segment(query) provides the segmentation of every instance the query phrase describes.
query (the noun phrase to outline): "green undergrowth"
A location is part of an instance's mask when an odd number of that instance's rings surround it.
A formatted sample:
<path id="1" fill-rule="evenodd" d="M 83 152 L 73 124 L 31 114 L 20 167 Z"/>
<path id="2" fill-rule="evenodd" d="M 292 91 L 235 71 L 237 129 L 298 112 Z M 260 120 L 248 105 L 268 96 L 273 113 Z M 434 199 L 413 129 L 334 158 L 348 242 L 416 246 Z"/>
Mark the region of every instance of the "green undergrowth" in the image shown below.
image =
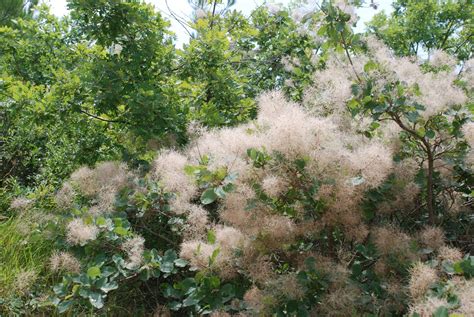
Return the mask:
<path id="1" fill-rule="evenodd" d="M 30 230 L 28 226 L 22 226 L 23 219 L 19 217 L 12 217 L 0 223 L 0 298 L 14 294 L 21 295 L 22 290 L 18 280 L 21 279 L 21 274 L 27 272 L 34 272 L 34 276 L 46 281 L 49 277 L 46 268 L 53 246 L 50 241 L 44 239 L 39 231 L 24 232 L 24 230 Z M 31 279 L 36 280 L 33 276 Z"/>

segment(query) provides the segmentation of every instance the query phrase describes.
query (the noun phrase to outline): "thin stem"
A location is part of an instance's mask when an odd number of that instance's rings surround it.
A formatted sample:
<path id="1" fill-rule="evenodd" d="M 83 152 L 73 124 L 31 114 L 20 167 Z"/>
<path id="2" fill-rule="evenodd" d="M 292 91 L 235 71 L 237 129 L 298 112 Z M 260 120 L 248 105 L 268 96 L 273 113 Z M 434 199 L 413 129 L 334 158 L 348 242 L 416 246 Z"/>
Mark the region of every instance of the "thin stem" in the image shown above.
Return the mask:
<path id="1" fill-rule="evenodd" d="M 340 32 L 341 34 L 341 39 L 344 50 L 348 59 L 350 63 L 354 73 L 358 81 L 361 82 L 361 78 L 359 76 L 356 70 L 353 62 L 349 52 L 347 42 L 346 44 L 345 38 L 342 32 Z"/>
<path id="2" fill-rule="evenodd" d="M 87 115 L 88 116 L 95 119 L 106 122 L 111 123 L 127 123 L 127 122 L 122 120 L 116 119 L 106 119 L 96 115 L 90 113 L 84 110 L 80 109 L 80 112 Z"/>
<path id="3" fill-rule="evenodd" d="M 216 9 L 217 4 L 217 0 L 214 0 L 213 5 L 212 14 L 211 18 L 210 29 L 212 29 L 214 24 L 215 11 Z"/>
<path id="4" fill-rule="evenodd" d="M 428 166 L 427 185 L 427 207 L 429 215 L 429 220 L 431 224 L 435 224 L 434 199 L 434 164 L 435 156 L 433 152 L 431 144 L 426 140 L 426 138 L 418 134 L 415 130 L 411 129 L 404 124 L 398 114 L 391 112 L 388 113 L 393 119 L 403 130 L 407 132 L 411 135 L 416 139 L 422 142 L 422 147 L 424 151 L 427 155 Z"/>

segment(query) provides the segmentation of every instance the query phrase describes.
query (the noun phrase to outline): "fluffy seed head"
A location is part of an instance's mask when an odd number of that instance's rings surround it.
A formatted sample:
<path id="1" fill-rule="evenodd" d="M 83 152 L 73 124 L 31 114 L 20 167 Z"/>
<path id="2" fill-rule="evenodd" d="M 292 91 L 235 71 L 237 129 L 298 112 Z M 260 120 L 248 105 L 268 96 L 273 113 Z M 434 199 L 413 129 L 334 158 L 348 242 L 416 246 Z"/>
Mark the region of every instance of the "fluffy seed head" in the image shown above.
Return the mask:
<path id="1" fill-rule="evenodd" d="M 375 228 L 372 233 L 374 242 L 379 252 L 384 255 L 400 253 L 404 253 L 409 249 L 410 245 L 410 237 L 406 234 L 402 232 L 398 229 L 391 226 L 386 226 L 384 227 Z"/>
<path id="2" fill-rule="evenodd" d="M 464 136 L 471 149 L 474 149 L 474 123 L 472 120 L 464 125 L 462 130 L 464 134 Z"/>
<path id="3" fill-rule="evenodd" d="M 276 280 L 268 282 L 267 287 L 271 292 L 275 294 L 275 297 L 283 296 L 288 299 L 301 300 L 305 295 L 304 291 L 302 287 L 298 282 L 296 274 L 286 274 L 279 276 Z"/>
<path id="4" fill-rule="evenodd" d="M 124 242 L 121 247 L 127 254 L 128 257 L 126 265 L 130 268 L 133 269 L 138 267 L 142 264 L 143 260 L 143 256 L 145 239 L 139 236 L 137 236 Z"/>
<path id="5" fill-rule="evenodd" d="M 36 280 L 38 276 L 36 271 L 30 270 L 26 270 L 28 271 L 23 271 L 18 273 L 16 276 L 15 280 L 14 289 L 21 294 L 26 294 L 30 289 Z"/>
<path id="6" fill-rule="evenodd" d="M 457 62 L 455 58 L 444 51 L 439 49 L 434 51 L 431 57 L 430 63 L 435 66 L 437 67 L 446 66 L 450 67 L 452 70 L 456 66 Z"/>
<path id="7" fill-rule="evenodd" d="M 187 220 L 185 228 L 185 235 L 188 240 L 197 239 L 202 238 L 206 231 L 208 224 L 207 211 L 201 207 L 196 205 L 190 205 L 189 211 L 187 216 Z"/>
<path id="8" fill-rule="evenodd" d="M 262 188 L 264 192 L 268 195 L 272 197 L 276 197 L 283 193 L 287 188 L 287 184 L 284 179 L 280 177 L 272 175 L 270 175 L 263 179 L 262 184 Z"/>
<path id="9" fill-rule="evenodd" d="M 56 203 L 59 208 L 61 208 L 66 209 L 71 207 L 75 196 L 76 194 L 73 187 L 69 182 L 65 182 L 60 190 L 56 193 L 55 198 Z"/>
<path id="10" fill-rule="evenodd" d="M 185 168 L 189 163 L 186 157 L 175 151 L 166 151 L 161 153 L 154 163 L 154 176 L 164 184 L 166 190 L 177 195 L 176 200 L 179 203 L 174 206 L 180 206 L 189 201 L 196 192 L 196 187 L 192 178 L 185 174 Z M 184 210 L 179 210 L 175 208 L 174 212 L 181 214 L 185 212 Z"/>
<path id="11" fill-rule="evenodd" d="M 445 240 L 444 232 L 441 228 L 437 227 L 426 227 L 421 231 L 420 236 L 420 240 L 423 245 L 434 250 L 438 249 L 444 245 L 444 238 Z"/>
<path id="12" fill-rule="evenodd" d="M 456 293 L 460 301 L 460 306 L 456 309 L 455 313 L 461 314 L 465 316 L 474 316 L 474 281 L 472 278 L 468 280 L 462 280 L 455 284 Z"/>
<path id="13" fill-rule="evenodd" d="M 447 72 L 443 71 L 436 73 L 429 72 L 427 73 L 423 72 L 419 65 L 408 57 L 395 57 L 393 53 L 382 43 L 373 37 L 368 38 L 368 45 L 377 62 L 386 67 L 390 74 L 385 73 L 382 77 L 382 82 L 392 75 L 394 80 L 398 80 L 410 87 L 418 86 L 420 93 L 412 96 L 412 100 L 424 105 L 426 109 L 422 112 L 422 116 L 426 119 L 436 114 L 443 112 L 453 105 L 464 104 L 467 100 L 465 93 L 453 84 L 457 76 L 451 71 Z"/>
<path id="14" fill-rule="evenodd" d="M 93 170 L 88 167 L 82 167 L 77 170 L 71 175 L 70 182 L 80 193 L 88 198 L 93 198 L 96 205 L 95 211 L 98 213 L 109 212 L 113 207 L 115 200 L 115 195 L 129 184 L 129 179 L 131 176 L 126 164 L 112 161 L 99 163 Z M 60 195 L 59 203 L 65 203 L 67 207 L 74 195 L 74 191 L 68 185 Z"/>
<path id="15" fill-rule="evenodd" d="M 29 208 L 33 203 L 33 201 L 24 197 L 18 197 L 14 199 L 13 199 L 10 205 L 10 208 L 17 211 L 23 211 Z"/>
<path id="16" fill-rule="evenodd" d="M 95 240 L 99 232 L 98 228 L 94 225 L 90 224 L 85 224 L 83 220 L 78 217 L 70 222 L 67 226 L 67 240 L 70 244 L 75 245 L 80 245 L 82 246 L 86 244 L 90 241 Z"/>
<path id="17" fill-rule="evenodd" d="M 424 300 L 417 302 L 411 306 L 410 307 L 410 316 L 416 313 L 420 315 L 418 316 L 425 317 L 432 317 L 438 308 L 443 306 L 446 307 L 449 305 L 445 298 L 431 297 L 429 297 Z"/>
<path id="18" fill-rule="evenodd" d="M 216 246 L 211 245 L 198 240 L 191 240 L 189 241 L 184 241 L 181 245 L 180 257 L 189 261 L 193 267 L 201 269 L 207 268 L 209 264 L 209 260 L 213 253 L 216 248 Z"/>
<path id="19" fill-rule="evenodd" d="M 219 244 L 223 250 L 227 250 L 231 251 L 240 247 L 244 240 L 244 236 L 239 230 L 232 227 L 226 226 L 220 226 L 215 229 L 216 240 Z"/>
<path id="20" fill-rule="evenodd" d="M 334 3 L 334 5 L 346 14 L 350 15 L 349 25 L 355 23 L 358 19 L 357 14 L 356 16 L 355 8 L 350 4 L 348 0 L 336 0 Z"/>
<path id="21" fill-rule="evenodd" d="M 99 188 L 95 178 L 94 173 L 89 167 L 85 166 L 75 171 L 71 176 L 71 182 L 78 187 L 79 191 L 86 196 L 94 196 L 98 192 Z"/>
<path id="22" fill-rule="evenodd" d="M 361 292 L 357 288 L 350 285 L 345 286 L 347 287 L 337 289 L 331 292 L 324 297 L 319 308 L 320 311 L 318 315 L 335 317 L 338 316 L 350 316 L 354 314 L 355 308 L 355 302 Z"/>
<path id="23" fill-rule="evenodd" d="M 361 175 L 368 184 L 372 187 L 376 187 L 380 185 L 392 170 L 393 166 L 393 162 L 390 150 L 380 143 L 372 143 L 366 146 L 360 147 L 356 150 L 351 158 L 351 164 L 353 169 L 360 172 Z"/>
<path id="24" fill-rule="evenodd" d="M 256 287 L 255 286 L 251 288 L 244 294 L 244 300 L 250 307 L 252 309 L 257 312 L 258 312 L 262 309 L 263 305 L 263 300 L 264 296 L 262 291 Z"/>
<path id="25" fill-rule="evenodd" d="M 421 262 L 417 262 L 410 270 L 409 292 L 412 298 L 416 299 L 420 298 L 426 294 L 429 289 L 438 279 L 436 270 L 425 264 Z"/>
<path id="26" fill-rule="evenodd" d="M 459 261 L 463 258 L 463 253 L 458 249 L 453 247 L 447 246 L 441 246 L 438 250 L 438 259 L 441 261 L 447 261 L 454 262 Z"/>
<path id="27" fill-rule="evenodd" d="M 55 272 L 59 272 L 80 273 L 81 265 L 79 261 L 76 257 L 70 253 L 61 251 L 60 252 L 56 251 L 52 255 L 50 259 L 50 267 L 51 271 Z"/>

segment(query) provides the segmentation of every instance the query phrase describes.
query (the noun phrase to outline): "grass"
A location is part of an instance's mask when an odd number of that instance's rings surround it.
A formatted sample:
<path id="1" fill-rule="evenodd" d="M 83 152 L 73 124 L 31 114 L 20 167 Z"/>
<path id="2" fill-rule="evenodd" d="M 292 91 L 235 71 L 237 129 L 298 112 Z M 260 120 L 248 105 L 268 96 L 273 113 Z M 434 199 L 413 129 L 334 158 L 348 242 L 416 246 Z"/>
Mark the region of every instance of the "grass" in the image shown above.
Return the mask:
<path id="1" fill-rule="evenodd" d="M 12 217 L 0 223 L 0 298 L 6 298 L 11 296 L 18 295 L 19 289 L 16 281 L 19 273 L 31 271 L 35 272 L 40 279 L 48 280 L 47 271 L 45 270 L 52 248 L 51 242 L 42 237 L 40 232 L 35 232 L 24 234 L 21 229 L 25 225 L 24 220 L 20 217 Z"/>

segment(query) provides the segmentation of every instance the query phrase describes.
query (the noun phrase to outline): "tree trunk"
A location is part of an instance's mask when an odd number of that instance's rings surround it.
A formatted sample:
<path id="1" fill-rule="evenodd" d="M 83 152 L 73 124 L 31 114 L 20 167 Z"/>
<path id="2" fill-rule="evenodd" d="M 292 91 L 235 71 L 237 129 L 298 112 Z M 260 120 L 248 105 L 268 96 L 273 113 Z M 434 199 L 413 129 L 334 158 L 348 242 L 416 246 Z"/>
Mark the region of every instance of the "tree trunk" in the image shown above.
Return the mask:
<path id="1" fill-rule="evenodd" d="M 434 204 L 434 183 L 433 179 L 434 169 L 434 160 L 433 155 L 430 149 L 428 149 L 428 166 L 427 187 L 427 206 L 429 217 L 429 221 L 431 225 L 434 225 L 436 221 L 435 217 Z"/>

